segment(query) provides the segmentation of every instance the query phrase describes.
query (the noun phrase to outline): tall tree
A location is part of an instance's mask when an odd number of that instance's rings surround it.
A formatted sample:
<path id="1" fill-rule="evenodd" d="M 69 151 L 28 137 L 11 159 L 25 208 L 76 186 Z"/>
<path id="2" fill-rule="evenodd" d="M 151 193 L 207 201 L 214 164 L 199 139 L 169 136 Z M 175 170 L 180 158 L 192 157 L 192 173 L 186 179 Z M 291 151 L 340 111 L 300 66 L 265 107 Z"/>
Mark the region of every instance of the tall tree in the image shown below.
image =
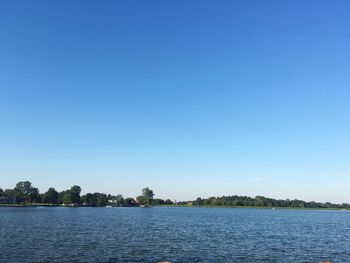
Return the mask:
<path id="1" fill-rule="evenodd" d="M 42 201 L 46 203 L 56 204 L 58 203 L 59 193 L 53 188 L 49 188 L 47 192 L 44 193 L 43 199 Z"/>
<path id="2" fill-rule="evenodd" d="M 32 187 L 28 196 L 28 202 L 35 203 L 39 203 L 41 202 L 41 198 L 38 188 L 36 188 Z"/>
<path id="3" fill-rule="evenodd" d="M 80 204 L 80 199 L 81 187 L 76 185 L 72 186 L 69 192 L 70 198 L 71 203 L 78 204 Z"/>
<path id="4" fill-rule="evenodd" d="M 96 206 L 102 207 L 107 205 L 108 201 L 107 195 L 102 193 L 95 193 L 96 197 Z"/>
<path id="5" fill-rule="evenodd" d="M 118 206 L 123 204 L 124 200 L 123 196 L 120 194 L 119 194 L 115 196 L 116 203 Z"/>
<path id="6" fill-rule="evenodd" d="M 142 196 L 143 196 L 145 200 L 145 204 L 148 205 L 150 205 L 153 199 L 154 195 L 153 191 L 150 189 L 148 188 L 150 187 L 145 187 L 147 188 L 143 188 L 142 191 Z"/>
<path id="7" fill-rule="evenodd" d="M 26 181 L 21 181 L 17 183 L 14 189 L 14 193 L 17 200 L 17 202 L 37 202 L 40 200 L 40 196 L 37 188 L 34 188 L 31 183 L 32 182 Z"/>

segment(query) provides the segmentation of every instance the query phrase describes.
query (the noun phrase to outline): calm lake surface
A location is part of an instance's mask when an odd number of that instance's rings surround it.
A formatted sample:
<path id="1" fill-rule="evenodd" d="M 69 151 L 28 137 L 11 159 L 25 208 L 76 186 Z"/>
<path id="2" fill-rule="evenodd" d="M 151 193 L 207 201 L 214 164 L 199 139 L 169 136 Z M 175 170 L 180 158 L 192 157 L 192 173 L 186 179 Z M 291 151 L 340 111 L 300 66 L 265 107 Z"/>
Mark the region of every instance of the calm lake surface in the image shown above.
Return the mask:
<path id="1" fill-rule="evenodd" d="M 195 208 L 174 208 L 168 207 L 148 208 L 0 208 L 0 262 L 156 262 L 162 260 L 168 260 L 176 262 L 318 262 L 331 258 L 335 262 L 350 262 L 350 212 L 342 211 L 275 210 L 269 209 Z"/>

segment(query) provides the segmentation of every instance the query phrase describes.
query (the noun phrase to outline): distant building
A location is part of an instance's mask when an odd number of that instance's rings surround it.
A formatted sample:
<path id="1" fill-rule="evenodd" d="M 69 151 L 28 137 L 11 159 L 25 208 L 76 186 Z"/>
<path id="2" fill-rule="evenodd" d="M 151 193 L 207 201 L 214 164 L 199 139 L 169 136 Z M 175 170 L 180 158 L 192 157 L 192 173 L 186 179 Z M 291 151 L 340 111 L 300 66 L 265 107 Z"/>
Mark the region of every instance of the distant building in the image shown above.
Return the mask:
<path id="1" fill-rule="evenodd" d="M 16 198 L 6 197 L 0 197 L 0 203 L 7 204 L 15 204 L 16 202 Z"/>

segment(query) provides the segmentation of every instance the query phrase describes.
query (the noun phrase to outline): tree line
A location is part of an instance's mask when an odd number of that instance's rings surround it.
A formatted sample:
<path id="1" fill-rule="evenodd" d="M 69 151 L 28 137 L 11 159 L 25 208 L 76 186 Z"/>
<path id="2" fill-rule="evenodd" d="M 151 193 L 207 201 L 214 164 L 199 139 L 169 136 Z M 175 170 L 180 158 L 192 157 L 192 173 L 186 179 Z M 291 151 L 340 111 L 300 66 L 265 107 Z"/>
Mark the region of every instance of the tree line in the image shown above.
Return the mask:
<path id="1" fill-rule="evenodd" d="M 142 194 L 135 199 L 131 197 L 124 198 L 121 194 L 114 195 L 96 192 L 94 193 L 86 193 L 85 195 L 81 195 L 81 187 L 77 185 L 74 185 L 69 189 L 59 192 L 55 190 L 55 188 L 49 188 L 45 193 L 39 193 L 38 188 L 34 187 L 30 181 L 22 181 L 17 183 L 13 189 L 2 190 L 0 187 L 0 203 L 13 203 L 25 205 L 32 204 L 58 205 L 77 206 L 82 206 L 103 207 L 109 205 L 113 206 L 130 207 L 143 205 L 147 206 L 154 205 L 173 204 L 172 200 L 154 199 L 154 192 L 147 187 L 142 190 Z"/>
<path id="2" fill-rule="evenodd" d="M 17 183 L 13 189 L 0 190 L 0 203 L 13 203 L 25 205 L 30 204 L 81 206 L 101 207 L 111 205 L 109 206 L 131 207 L 138 206 L 175 205 L 198 206 L 233 207 L 280 207 L 303 208 L 333 208 L 350 209 L 350 204 L 346 203 L 340 204 L 313 202 L 307 202 L 300 200 L 281 200 L 257 196 L 254 198 L 246 196 L 233 196 L 211 197 L 203 199 L 199 197 L 195 200 L 189 201 L 174 202 L 169 199 L 164 200 L 158 198 L 154 198 L 154 191 L 147 187 L 142 189 L 142 194 L 135 198 L 129 197 L 125 198 L 120 194 L 114 195 L 96 192 L 94 193 L 87 193 L 81 196 L 81 187 L 75 184 L 69 189 L 59 192 L 53 188 L 49 188 L 46 192 L 42 193 L 28 181 L 22 181 Z"/>
<path id="3" fill-rule="evenodd" d="M 235 207 L 245 206 L 256 207 L 280 207 L 303 208 L 350 208 L 350 204 L 346 203 L 340 204 L 335 204 L 328 202 L 324 203 L 316 202 L 308 202 L 300 200 L 289 200 L 291 199 L 282 200 L 267 198 L 263 196 L 257 196 L 254 198 L 246 196 L 239 196 L 235 195 L 233 196 L 211 197 L 203 199 L 199 197 L 195 200 L 186 204 L 190 204 L 196 206 L 212 206 Z"/>

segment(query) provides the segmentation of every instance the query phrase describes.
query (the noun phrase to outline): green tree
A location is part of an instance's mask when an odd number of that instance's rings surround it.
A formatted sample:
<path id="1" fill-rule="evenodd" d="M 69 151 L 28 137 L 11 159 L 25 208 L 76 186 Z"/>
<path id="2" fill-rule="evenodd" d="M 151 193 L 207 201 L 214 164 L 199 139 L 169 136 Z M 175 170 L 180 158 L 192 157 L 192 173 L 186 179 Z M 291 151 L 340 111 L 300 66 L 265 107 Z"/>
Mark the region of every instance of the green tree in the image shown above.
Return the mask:
<path id="1" fill-rule="evenodd" d="M 12 198 L 16 198 L 15 190 L 13 189 L 5 189 L 3 193 L 4 198 L 5 197 Z"/>
<path id="2" fill-rule="evenodd" d="M 102 207 L 107 205 L 108 203 L 108 197 L 106 194 L 100 193 L 87 193 L 87 194 L 82 196 L 81 199 L 81 201 L 84 205 L 89 206 L 95 206 Z"/>
<path id="3" fill-rule="evenodd" d="M 53 188 L 49 188 L 47 192 L 44 193 L 42 201 L 45 203 L 57 204 L 58 203 L 59 193 Z"/>
<path id="4" fill-rule="evenodd" d="M 119 206 L 123 204 L 124 203 L 124 199 L 122 195 L 120 194 L 119 194 L 115 196 L 116 204 Z"/>
<path id="5" fill-rule="evenodd" d="M 63 191 L 59 193 L 59 197 L 58 200 L 59 204 L 67 204 L 71 203 L 70 196 L 70 190 L 67 190 Z"/>
<path id="6" fill-rule="evenodd" d="M 94 195 L 92 193 L 88 193 L 86 194 L 81 197 L 81 203 L 82 201 L 83 205 L 90 206 L 94 206 L 94 205 L 96 202 L 95 198 L 94 200 Z"/>
<path id="7" fill-rule="evenodd" d="M 80 186 L 74 185 L 74 187 L 73 185 L 69 191 L 69 194 L 70 202 L 76 204 L 80 204 L 80 198 L 81 188 Z"/>
<path id="8" fill-rule="evenodd" d="M 17 200 L 17 202 L 26 202 L 24 203 L 32 202 L 36 202 L 40 201 L 40 196 L 37 188 L 34 188 L 31 183 L 32 182 L 26 181 L 22 181 L 17 183 L 14 189 L 14 193 L 15 197 Z"/>
<path id="9" fill-rule="evenodd" d="M 203 201 L 199 196 L 194 203 L 193 201 L 194 206 L 195 205 L 196 205 L 200 206 L 203 205 Z"/>
<path id="10" fill-rule="evenodd" d="M 135 206 L 136 204 L 134 199 L 129 197 L 127 198 L 125 198 L 124 201 L 124 206 L 130 207 L 131 206 Z"/>
<path id="11" fill-rule="evenodd" d="M 22 181 L 17 183 L 14 189 L 14 193 L 16 198 L 18 202 L 25 202 L 27 199 L 28 198 L 31 186 L 31 183 L 28 181 Z"/>
<path id="12" fill-rule="evenodd" d="M 164 203 L 166 205 L 172 205 L 173 203 L 170 199 L 166 199 Z"/>
<path id="13" fill-rule="evenodd" d="M 38 188 L 36 188 L 32 187 L 30 192 L 28 196 L 28 202 L 35 203 L 39 203 L 41 202 L 41 198 Z"/>
<path id="14" fill-rule="evenodd" d="M 139 195 L 141 196 L 137 196 L 136 199 L 138 204 L 143 205 L 147 205 L 147 201 L 145 196 L 143 195 Z"/>
<path id="15" fill-rule="evenodd" d="M 145 187 L 147 188 L 143 188 L 142 191 L 142 195 L 144 198 L 145 205 L 150 205 L 153 199 L 154 195 L 153 191 L 150 189 L 148 188 L 150 187 Z"/>
<path id="16" fill-rule="evenodd" d="M 108 202 L 108 198 L 106 194 L 100 193 L 96 193 L 96 206 L 101 207 L 102 207 L 106 206 Z"/>

